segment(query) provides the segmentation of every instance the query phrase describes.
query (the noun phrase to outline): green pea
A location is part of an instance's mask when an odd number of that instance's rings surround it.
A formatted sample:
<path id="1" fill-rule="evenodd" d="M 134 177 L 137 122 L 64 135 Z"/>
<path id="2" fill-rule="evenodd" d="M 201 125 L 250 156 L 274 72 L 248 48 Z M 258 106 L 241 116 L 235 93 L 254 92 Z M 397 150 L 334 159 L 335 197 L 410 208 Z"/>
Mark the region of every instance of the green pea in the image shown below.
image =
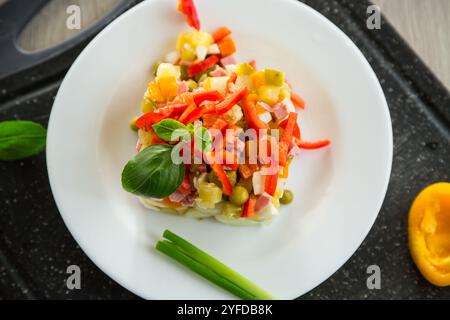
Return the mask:
<path id="1" fill-rule="evenodd" d="M 280 199 L 280 203 L 286 205 L 292 202 L 294 197 L 293 192 L 289 190 L 285 190 L 282 197 Z"/>
<path id="2" fill-rule="evenodd" d="M 248 198 L 249 200 L 249 195 L 248 190 L 241 186 L 236 186 L 233 190 L 232 194 L 230 197 L 230 202 L 234 204 L 240 206 L 247 202 Z"/>

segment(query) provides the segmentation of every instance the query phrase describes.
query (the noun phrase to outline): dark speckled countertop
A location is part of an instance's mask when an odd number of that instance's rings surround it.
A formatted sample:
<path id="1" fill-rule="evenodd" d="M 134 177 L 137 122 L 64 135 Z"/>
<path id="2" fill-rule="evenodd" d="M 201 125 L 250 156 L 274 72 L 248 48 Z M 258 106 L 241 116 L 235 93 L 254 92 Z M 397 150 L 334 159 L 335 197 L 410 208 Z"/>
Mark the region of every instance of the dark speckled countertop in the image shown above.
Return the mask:
<path id="1" fill-rule="evenodd" d="M 326 16 L 345 32 L 358 46 L 371 64 L 379 79 L 387 99 L 392 119 L 394 139 L 394 159 L 389 188 L 382 208 L 373 228 L 359 249 L 344 266 L 325 282 L 301 298 L 312 299 L 450 299 L 450 288 L 436 288 L 423 279 L 415 267 L 408 252 L 406 227 L 408 211 L 414 197 L 425 186 L 438 181 L 450 181 L 450 95 L 384 20 L 380 30 L 367 30 L 366 25 L 366 11 L 368 3 L 364 1 L 339 0 L 306 0 L 305 2 Z M 43 153 L 35 157 L 17 162 L 0 163 L 0 299 L 29 298 L 66 299 L 132 299 L 138 298 L 114 282 L 96 267 L 80 249 L 64 225 L 52 197 L 47 175 L 45 157 Z M 62 78 L 75 57 L 86 43 L 86 40 L 76 48 L 49 63 L 0 81 L 0 121 L 8 119 L 30 119 L 46 125 L 53 101 Z M 80 265 L 83 275 L 82 290 L 68 290 L 66 286 L 66 267 L 72 264 Z M 367 267 L 374 264 L 379 266 L 381 271 L 381 288 L 370 290 L 366 286 Z"/>

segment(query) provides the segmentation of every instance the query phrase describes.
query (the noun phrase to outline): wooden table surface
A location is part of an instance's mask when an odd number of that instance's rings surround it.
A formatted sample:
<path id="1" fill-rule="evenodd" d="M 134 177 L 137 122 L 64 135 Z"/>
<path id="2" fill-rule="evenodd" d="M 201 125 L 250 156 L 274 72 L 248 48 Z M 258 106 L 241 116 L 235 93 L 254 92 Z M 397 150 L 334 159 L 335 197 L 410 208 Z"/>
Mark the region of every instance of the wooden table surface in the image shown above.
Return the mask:
<path id="1" fill-rule="evenodd" d="M 382 12 L 393 25 L 444 84 L 450 89 L 450 0 L 373 0 L 373 2 L 380 6 Z M 22 34 L 18 44 L 28 50 L 36 50 L 50 46 L 76 34 L 79 30 L 69 30 L 64 26 L 67 18 L 66 7 L 71 4 L 77 4 L 81 7 L 82 19 L 82 27 L 87 28 L 121 0 L 52 0 L 30 23 Z M 0 0 L 0 4 L 5 1 Z"/>

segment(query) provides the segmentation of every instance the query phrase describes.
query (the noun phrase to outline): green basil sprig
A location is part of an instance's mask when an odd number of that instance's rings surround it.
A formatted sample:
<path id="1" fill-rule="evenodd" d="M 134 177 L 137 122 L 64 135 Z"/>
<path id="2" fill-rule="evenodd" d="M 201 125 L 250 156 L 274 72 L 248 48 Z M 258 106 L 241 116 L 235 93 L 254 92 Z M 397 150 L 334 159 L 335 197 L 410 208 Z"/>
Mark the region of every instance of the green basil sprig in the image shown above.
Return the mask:
<path id="1" fill-rule="evenodd" d="M 36 154 L 45 148 L 46 140 L 46 129 L 39 124 L 29 121 L 7 121 L 3 122 L 0 122 L 0 160 L 19 160 Z"/>
<path id="2" fill-rule="evenodd" d="M 208 151 L 211 149 L 212 141 L 211 135 L 207 129 L 201 126 L 185 125 L 180 122 L 173 119 L 165 119 L 152 126 L 153 129 L 160 139 L 170 142 L 181 140 L 177 145 L 173 145 L 157 144 L 149 146 L 137 154 L 134 159 L 128 162 L 122 173 L 122 185 L 125 190 L 136 195 L 157 198 L 163 198 L 168 196 L 177 190 L 181 184 L 184 178 L 184 165 L 179 155 L 181 149 L 186 141 L 190 141 L 193 134 L 195 143 L 203 151 Z"/>
<path id="3" fill-rule="evenodd" d="M 173 147 L 172 145 L 156 144 L 148 147 L 139 153 L 131 160 L 126 165 L 122 173 L 122 185 L 125 190 L 136 195 L 143 196 L 147 196 L 157 198 L 163 198 L 168 196 L 177 190 L 181 184 L 184 178 L 185 169 L 183 163 L 177 164 L 172 161 L 171 155 Z"/>

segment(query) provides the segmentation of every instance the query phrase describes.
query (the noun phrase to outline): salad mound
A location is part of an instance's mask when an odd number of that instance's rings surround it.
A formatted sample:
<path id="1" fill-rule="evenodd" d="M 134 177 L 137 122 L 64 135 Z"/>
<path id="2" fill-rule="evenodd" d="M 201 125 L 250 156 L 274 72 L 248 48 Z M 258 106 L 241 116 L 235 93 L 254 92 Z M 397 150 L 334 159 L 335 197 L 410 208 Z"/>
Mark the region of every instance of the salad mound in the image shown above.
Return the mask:
<path id="1" fill-rule="evenodd" d="M 146 207 L 195 218 L 213 217 L 222 222 L 232 224 L 251 224 L 269 221 L 278 214 L 279 204 L 289 204 L 293 198 L 293 192 L 284 189 L 292 158 L 300 154 L 301 149 L 314 149 L 328 146 L 330 141 L 306 142 L 302 140 L 299 126 L 297 108 L 304 109 L 304 101 L 293 92 L 282 71 L 268 68 L 259 71 L 254 61 L 237 63 L 235 56 L 236 48 L 230 28 L 220 27 L 213 34 L 200 30 L 200 22 L 192 0 L 180 0 L 178 10 L 186 15 L 188 24 L 193 28 L 178 35 L 175 50 L 168 53 L 162 61 L 155 64 L 154 79 L 149 83 L 142 102 L 142 115 L 130 121 L 131 127 L 138 132 L 137 155 L 126 165 L 122 174 L 122 184 L 125 190 L 136 195 Z"/>

